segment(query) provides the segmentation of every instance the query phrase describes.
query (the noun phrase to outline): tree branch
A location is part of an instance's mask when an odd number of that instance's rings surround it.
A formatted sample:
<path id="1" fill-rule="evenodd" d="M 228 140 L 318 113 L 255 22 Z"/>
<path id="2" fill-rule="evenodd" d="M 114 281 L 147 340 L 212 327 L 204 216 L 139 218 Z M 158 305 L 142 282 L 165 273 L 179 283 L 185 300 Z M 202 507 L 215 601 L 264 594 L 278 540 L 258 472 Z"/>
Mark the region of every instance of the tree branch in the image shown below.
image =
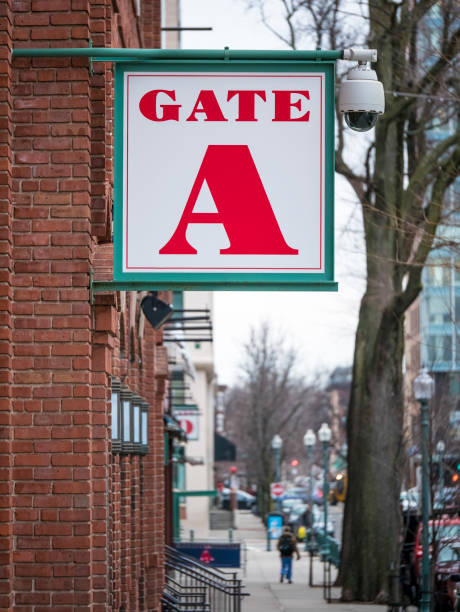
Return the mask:
<path id="1" fill-rule="evenodd" d="M 425 210 L 425 221 L 421 237 L 411 262 L 406 267 L 409 273 L 408 283 L 404 291 L 394 297 L 393 311 L 401 317 L 410 305 L 418 295 L 422 287 L 421 282 L 422 271 L 427 258 L 432 248 L 437 228 L 441 219 L 443 202 L 446 191 L 459 175 L 460 161 L 460 147 L 457 147 L 439 168 L 438 176 L 433 185 L 431 200 Z"/>
<path id="2" fill-rule="evenodd" d="M 438 173 L 438 160 L 449 148 L 460 141 L 460 127 L 455 133 L 438 143 L 434 148 L 430 150 L 418 164 L 417 167 L 412 175 L 409 183 L 403 194 L 403 198 L 401 204 L 401 217 L 406 212 L 409 214 L 405 215 L 413 220 L 415 211 L 413 206 L 409 205 L 417 199 L 418 194 L 423 194 L 432 179 L 433 173 Z M 420 206 L 418 210 L 423 210 Z"/>
<path id="3" fill-rule="evenodd" d="M 427 93 L 426 89 L 433 85 L 439 87 L 439 78 L 449 65 L 453 58 L 459 53 L 460 47 L 460 27 L 452 36 L 441 53 L 442 53 L 438 59 L 426 73 L 414 90 L 407 93 L 413 93 L 418 94 Z M 396 119 L 402 113 L 415 103 L 417 99 L 416 97 L 409 97 L 407 98 L 402 98 L 397 101 L 389 105 L 384 114 L 380 120 L 384 122 L 389 123 Z M 434 91 L 430 92 L 434 95 Z"/>

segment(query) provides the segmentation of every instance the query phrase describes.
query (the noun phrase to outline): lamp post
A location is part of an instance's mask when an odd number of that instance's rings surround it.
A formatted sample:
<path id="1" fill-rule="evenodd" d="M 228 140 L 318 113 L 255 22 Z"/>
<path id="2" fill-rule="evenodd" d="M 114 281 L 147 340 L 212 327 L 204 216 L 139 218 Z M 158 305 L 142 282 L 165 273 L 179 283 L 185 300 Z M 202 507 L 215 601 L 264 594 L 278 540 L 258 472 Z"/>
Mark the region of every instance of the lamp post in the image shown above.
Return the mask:
<path id="1" fill-rule="evenodd" d="M 308 429 L 304 436 L 303 440 L 307 455 L 308 468 L 309 472 L 309 493 L 310 513 L 312 512 L 313 496 L 312 468 L 313 464 L 312 457 L 313 459 L 313 449 L 316 442 L 316 437 L 314 433 L 311 429 Z"/>
<path id="2" fill-rule="evenodd" d="M 329 459 L 329 444 L 331 437 L 331 430 L 327 424 L 328 423 L 323 423 L 318 432 L 318 437 L 323 446 L 323 467 L 324 471 L 323 486 L 323 512 L 324 530 L 323 549 L 321 553 L 323 560 L 323 597 L 329 601 L 328 588 L 326 580 L 326 564 L 329 555 L 328 534 L 327 526 L 328 520 L 328 483 L 327 479 Z"/>
<path id="3" fill-rule="evenodd" d="M 443 508 L 443 492 L 444 488 L 443 471 L 443 461 L 445 449 L 445 444 L 443 440 L 438 440 L 436 447 L 436 451 L 438 456 L 439 468 L 438 480 L 439 484 L 439 502 Z"/>
<path id="4" fill-rule="evenodd" d="M 281 478 L 281 467 L 280 454 L 283 441 L 281 437 L 277 434 L 275 434 L 272 440 L 271 445 L 275 460 L 275 482 L 280 482 Z M 279 512 L 280 508 L 280 500 L 276 498 L 276 508 Z"/>
<path id="5" fill-rule="evenodd" d="M 323 509 L 324 531 L 324 548 L 323 552 L 326 557 L 328 551 L 327 538 L 328 534 L 327 530 L 328 514 L 328 484 L 327 480 L 329 457 L 329 444 L 331 437 L 331 430 L 327 424 L 328 423 L 323 423 L 318 432 L 318 437 L 323 446 L 323 467 L 324 471 L 323 486 Z"/>
<path id="6" fill-rule="evenodd" d="M 419 374 L 414 381 L 413 386 L 414 395 L 415 399 L 419 401 L 421 406 L 421 426 L 422 442 L 421 446 L 422 464 L 422 581 L 421 596 L 419 612 L 430 612 L 430 572 L 429 549 L 429 542 L 428 529 L 430 496 L 429 467 L 428 463 L 429 453 L 429 402 L 433 395 L 434 389 L 434 381 L 430 376 L 426 368 L 422 368 Z"/>
<path id="7" fill-rule="evenodd" d="M 310 552 L 309 586 L 312 586 L 313 582 L 313 544 L 312 533 L 310 528 L 313 521 L 313 484 L 312 480 L 313 476 L 312 472 L 313 462 L 313 449 L 316 442 L 316 437 L 314 433 L 311 429 L 308 429 L 303 438 L 304 445 L 306 449 L 309 474 L 309 501 L 310 519 L 311 517 L 309 528 L 305 541 L 305 550 Z"/>

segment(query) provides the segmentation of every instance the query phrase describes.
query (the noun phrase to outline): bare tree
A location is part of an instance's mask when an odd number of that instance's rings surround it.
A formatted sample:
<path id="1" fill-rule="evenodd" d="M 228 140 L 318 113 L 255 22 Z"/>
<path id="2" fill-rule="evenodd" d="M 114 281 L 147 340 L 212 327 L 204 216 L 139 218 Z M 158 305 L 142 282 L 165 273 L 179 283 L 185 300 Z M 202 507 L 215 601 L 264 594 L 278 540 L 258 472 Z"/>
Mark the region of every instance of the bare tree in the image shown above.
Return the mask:
<path id="1" fill-rule="evenodd" d="M 283 452 L 289 456 L 299 451 L 309 418 L 319 418 L 308 409 L 317 404 L 319 389 L 307 384 L 296 375 L 296 354 L 294 350 L 287 347 L 284 340 L 275 338 L 275 333 L 264 323 L 259 329 L 251 331 L 249 340 L 244 347 L 239 384 L 228 391 L 226 424 L 229 437 L 237 444 L 239 457 L 244 461 L 249 481 L 257 484 L 258 507 L 263 516 L 268 511 L 270 505 L 269 488 L 274 476 L 274 468 L 271 441 L 275 434 L 279 434 L 284 439 Z M 323 403 L 323 410 L 327 410 L 326 404 Z"/>
<path id="2" fill-rule="evenodd" d="M 361 171 L 347 159 L 347 135 L 339 117 L 336 150 L 336 170 L 348 179 L 361 205 L 363 219 L 367 269 L 366 288 L 361 304 L 357 331 L 348 419 L 348 443 L 349 485 L 345 509 L 340 579 L 343 586 L 342 595 L 344 600 L 385 601 L 388 594 L 388 571 L 391 563 L 398 561 L 400 523 L 399 499 L 404 458 L 403 423 L 402 363 L 404 350 L 404 314 L 422 289 L 422 270 L 431 251 L 441 245 L 457 248 L 459 236 L 442 230 L 443 224 L 458 216 L 458 202 L 452 192 L 460 167 L 459 79 L 458 70 L 460 49 L 459 6 L 455 0 L 376 0 L 352 3 L 341 0 L 252 0 L 251 5 L 259 8 L 263 21 L 280 34 L 288 45 L 295 48 L 308 36 L 310 42 L 337 48 L 350 38 L 350 23 L 366 33 L 363 41 L 380 52 L 376 69 L 386 91 L 386 110 L 365 150 Z M 284 26 L 272 25 L 269 12 L 275 6 L 284 12 Z M 366 148 L 366 140 L 361 139 L 359 146 Z"/>

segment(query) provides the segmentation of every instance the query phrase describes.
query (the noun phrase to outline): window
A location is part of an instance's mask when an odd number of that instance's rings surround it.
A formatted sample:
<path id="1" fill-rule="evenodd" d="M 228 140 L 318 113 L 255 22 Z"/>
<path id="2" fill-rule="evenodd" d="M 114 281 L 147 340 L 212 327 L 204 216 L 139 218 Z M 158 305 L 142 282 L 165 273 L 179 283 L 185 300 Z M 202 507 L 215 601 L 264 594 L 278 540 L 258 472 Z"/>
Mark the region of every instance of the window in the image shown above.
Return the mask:
<path id="1" fill-rule="evenodd" d="M 110 409 L 111 421 L 111 428 L 112 450 L 115 451 L 119 450 L 121 434 L 120 426 L 121 418 L 121 410 L 120 391 L 121 387 L 119 382 L 116 380 L 112 380 L 111 403 Z"/>
<path id="2" fill-rule="evenodd" d="M 120 403 L 120 395 L 119 391 L 113 391 L 112 389 L 111 408 L 110 413 L 111 417 L 112 429 L 112 440 L 118 440 L 120 437 L 119 419 Z"/>
<path id="3" fill-rule="evenodd" d="M 144 454 L 149 451 L 148 444 L 148 404 L 139 396 L 133 393 L 127 387 L 123 387 L 116 381 L 112 383 L 112 452 L 131 453 L 140 453 Z M 117 434 L 117 438 L 113 437 Z"/>
<path id="4" fill-rule="evenodd" d="M 139 403 L 134 403 L 132 407 L 133 425 L 133 440 L 134 444 L 140 444 L 141 440 L 141 412 Z"/>
<path id="5" fill-rule="evenodd" d="M 426 269 L 425 284 L 428 286 L 446 287 L 451 285 L 451 264 L 450 259 L 435 259 L 437 260 L 430 259 Z"/>
<path id="6" fill-rule="evenodd" d="M 426 300 L 429 324 L 439 325 L 451 322 L 450 303 L 449 296 L 431 295 L 426 297 Z"/>
<path id="7" fill-rule="evenodd" d="M 148 416 L 147 407 L 143 408 L 141 414 L 141 423 L 142 421 L 141 430 L 142 434 L 141 435 L 141 442 L 143 446 L 147 446 L 148 442 Z"/>
<path id="8" fill-rule="evenodd" d="M 430 335 L 428 338 L 428 362 L 430 367 L 433 366 L 439 365 L 440 362 L 451 362 L 453 357 L 452 344 L 452 336 L 449 334 Z"/>
<path id="9" fill-rule="evenodd" d="M 131 404 L 128 399 L 124 399 L 122 403 L 123 409 L 123 421 L 122 436 L 122 440 L 125 444 L 131 442 Z"/>

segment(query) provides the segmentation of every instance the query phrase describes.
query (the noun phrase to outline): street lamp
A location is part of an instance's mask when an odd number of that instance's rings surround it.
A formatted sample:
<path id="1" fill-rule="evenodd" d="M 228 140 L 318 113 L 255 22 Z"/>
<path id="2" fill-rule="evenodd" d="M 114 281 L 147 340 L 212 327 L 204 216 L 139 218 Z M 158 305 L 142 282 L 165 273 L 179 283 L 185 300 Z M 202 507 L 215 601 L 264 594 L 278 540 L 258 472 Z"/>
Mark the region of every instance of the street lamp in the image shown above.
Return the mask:
<path id="1" fill-rule="evenodd" d="M 327 538 L 328 536 L 327 528 L 328 516 L 328 483 L 327 479 L 329 458 L 329 443 L 331 439 L 331 430 L 327 424 L 328 423 L 323 423 L 318 432 L 318 437 L 323 446 L 323 467 L 324 471 L 323 488 L 323 509 L 324 531 L 324 548 L 323 553 L 325 557 L 328 552 Z"/>
<path id="2" fill-rule="evenodd" d="M 309 475 L 309 481 L 310 523 L 308 526 L 309 530 L 305 539 L 305 550 L 310 552 L 309 586 L 312 586 L 313 582 L 313 539 L 310 530 L 313 523 L 313 474 L 312 470 L 313 464 L 313 449 L 316 442 L 316 437 L 314 433 L 311 429 L 308 429 L 304 436 L 303 441 L 306 449 Z"/>
<path id="3" fill-rule="evenodd" d="M 443 463 L 445 448 L 446 446 L 443 440 L 438 440 L 436 447 L 436 451 L 438 456 L 439 468 L 438 480 L 439 484 L 439 502 L 443 508 L 443 491 L 444 487 L 443 470 Z"/>
<path id="4" fill-rule="evenodd" d="M 434 391 L 434 381 L 428 373 L 427 368 L 422 368 L 413 383 L 413 390 L 415 399 L 419 401 L 421 405 L 421 424 L 422 442 L 421 446 L 422 464 L 422 584 L 420 605 L 419 612 L 430 612 L 430 573 L 428 523 L 429 517 L 430 491 L 428 457 L 429 435 L 429 402 L 433 395 Z"/>
<path id="5" fill-rule="evenodd" d="M 313 500 L 313 492 L 312 473 L 312 469 L 313 461 L 312 463 L 313 452 L 313 448 L 316 442 L 316 437 L 314 433 L 311 429 L 308 429 L 303 438 L 304 445 L 306 449 L 308 465 L 309 473 L 309 491 L 310 509 L 311 511 Z"/>
<path id="6" fill-rule="evenodd" d="M 283 442 L 281 437 L 277 434 L 275 434 L 272 440 L 271 445 L 275 460 L 275 482 L 280 482 L 281 478 L 281 468 L 280 453 Z M 276 507 L 278 511 L 280 508 L 280 501 L 278 498 L 276 501 Z"/>

